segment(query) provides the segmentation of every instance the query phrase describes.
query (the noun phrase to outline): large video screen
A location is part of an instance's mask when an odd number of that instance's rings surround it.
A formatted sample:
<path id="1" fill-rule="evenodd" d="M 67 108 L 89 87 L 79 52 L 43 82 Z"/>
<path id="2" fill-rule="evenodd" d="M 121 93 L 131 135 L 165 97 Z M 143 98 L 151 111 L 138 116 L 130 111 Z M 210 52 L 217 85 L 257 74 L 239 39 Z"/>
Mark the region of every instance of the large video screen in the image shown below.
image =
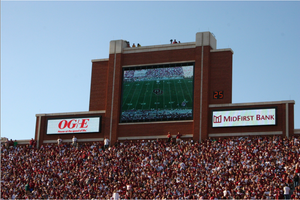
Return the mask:
<path id="1" fill-rule="evenodd" d="M 179 64 L 158 65 L 152 66 L 144 66 L 123 68 L 122 96 L 120 121 L 121 123 L 138 122 L 164 121 L 183 120 L 189 120 L 193 119 L 193 103 L 194 63 L 181 63 Z"/>

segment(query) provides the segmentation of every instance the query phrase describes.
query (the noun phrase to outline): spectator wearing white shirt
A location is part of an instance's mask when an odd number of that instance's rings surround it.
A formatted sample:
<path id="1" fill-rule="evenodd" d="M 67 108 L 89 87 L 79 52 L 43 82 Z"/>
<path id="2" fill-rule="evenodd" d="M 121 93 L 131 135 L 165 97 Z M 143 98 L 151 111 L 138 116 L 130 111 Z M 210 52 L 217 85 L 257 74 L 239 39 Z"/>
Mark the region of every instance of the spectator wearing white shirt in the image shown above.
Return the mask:
<path id="1" fill-rule="evenodd" d="M 110 141 L 107 136 L 104 140 L 104 147 L 106 150 L 109 146 Z"/>
<path id="2" fill-rule="evenodd" d="M 286 185 L 283 189 L 284 194 L 284 198 L 286 199 L 290 199 L 289 198 L 290 189 L 288 185 Z"/>
<path id="3" fill-rule="evenodd" d="M 115 190 L 112 196 L 112 199 L 115 200 L 119 200 L 120 198 L 119 194 L 117 190 Z"/>
<path id="4" fill-rule="evenodd" d="M 16 199 L 18 195 L 14 193 L 12 196 L 12 199 Z"/>
<path id="5" fill-rule="evenodd" d="M 62 143 L 62 140 L 59 136 L 57 140 L 58 145 L 59 147 Z"/>
<path id="6" fill-rule="evenodd" d="M 230 195 L 230 192 L 226 186 L 225 189 L 223 192 L 223 196 L 228 199 Z"/>
<path id="7" fill-rule="evenodd" d="M 72 142 L 72 146 L 77 146 L 77 138 L 74 136 L 73 135 Z"/>

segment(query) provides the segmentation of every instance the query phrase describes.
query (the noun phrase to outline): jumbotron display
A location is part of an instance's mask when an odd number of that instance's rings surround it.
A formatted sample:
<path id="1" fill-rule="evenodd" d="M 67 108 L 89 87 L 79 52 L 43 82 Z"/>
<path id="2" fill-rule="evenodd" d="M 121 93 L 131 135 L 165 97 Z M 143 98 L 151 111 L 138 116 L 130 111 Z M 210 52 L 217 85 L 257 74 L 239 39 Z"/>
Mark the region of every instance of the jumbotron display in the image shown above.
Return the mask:
<path id="1" fill-rule="evenodd" d="M 189 120 L 193 119 L 193 103 L 194 63 L 180 63 L 178 64 L 156 65 L 123 68 L 122 96 L 120 121 L 121 123 L 138 122 L 167 121 L 182 120 Z"/>

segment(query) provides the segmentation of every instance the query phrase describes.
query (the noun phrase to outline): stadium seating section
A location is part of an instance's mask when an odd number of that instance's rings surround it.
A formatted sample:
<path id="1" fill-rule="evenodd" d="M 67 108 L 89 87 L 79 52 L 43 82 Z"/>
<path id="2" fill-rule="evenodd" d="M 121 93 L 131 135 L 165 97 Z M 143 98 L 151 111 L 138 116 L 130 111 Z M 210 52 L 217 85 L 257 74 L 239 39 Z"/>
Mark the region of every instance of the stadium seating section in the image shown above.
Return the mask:
<path id="1" fill-rule="evenodd" d="M 300 189 L 295 180 L 296 187 L 294 187 L 294 176 L 299 173 L 300 138 L 294 137 L 289 139 L 278 136 L 270 137 L 240 137 L 232 138 L 210 139 L 197 144 L 190 140 L 169 143 L 165 140 L 150 140 L 124 141 L 111 145 L 108 149 L 103 149 L 103 145 L 98 142 L 90 143 L 81 143 L 76 148 L 65 142 L 60 147 L 56 144 L 46 144 L 38 148 L 18 145 L 9 147 L 1 146 L 1 198 L 7 199 L 111 199 L 114 193 L 118 193 L 121 199 L 248 199 L 283 199 L 283 187 L 287 185 L 291 188 L 290 197 L 298 200 L 300 196 Z"/>

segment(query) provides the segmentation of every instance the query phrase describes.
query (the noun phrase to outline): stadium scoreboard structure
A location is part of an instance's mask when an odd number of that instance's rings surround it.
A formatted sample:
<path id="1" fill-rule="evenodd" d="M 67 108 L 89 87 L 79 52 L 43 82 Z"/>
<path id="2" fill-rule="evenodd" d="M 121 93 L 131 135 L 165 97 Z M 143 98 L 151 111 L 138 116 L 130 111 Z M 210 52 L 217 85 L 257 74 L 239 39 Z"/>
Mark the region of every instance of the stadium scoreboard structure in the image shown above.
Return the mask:
<path id="1" fill-rule="evenodd" d="M 110 42 L 109 53 L 109 58 L 92 60 L 92 66 L 89 111 L 83 112 L 42 114 L 36 114 L 36 128 L 35 137 L 39 145 L 43 143 L 55 143 L 58 137 L 62 138 L 65 142 L 71 141 L 70 133 L 77 136 L 79 142 L 103 141 L 107 136 L 112 144 L 118 140 L 153 139 L 166 138 L 167 131 L 175 136 L 179 131 L 183 138 L 188 138 L 198 141 L 213 137 L 272 135 L 292 136 L 294 132 L 294 100 L 252 103 L 232 103 L 232 58 L 233 52 L 230 48 L 222 49 L 215 48 L 217 43 L 213 34 L 209 32 L 198 32 L 196 36 L 196 42 L 134 47 L 128 46 L 129 41 L 121 40 L 114 40 Z"/>

